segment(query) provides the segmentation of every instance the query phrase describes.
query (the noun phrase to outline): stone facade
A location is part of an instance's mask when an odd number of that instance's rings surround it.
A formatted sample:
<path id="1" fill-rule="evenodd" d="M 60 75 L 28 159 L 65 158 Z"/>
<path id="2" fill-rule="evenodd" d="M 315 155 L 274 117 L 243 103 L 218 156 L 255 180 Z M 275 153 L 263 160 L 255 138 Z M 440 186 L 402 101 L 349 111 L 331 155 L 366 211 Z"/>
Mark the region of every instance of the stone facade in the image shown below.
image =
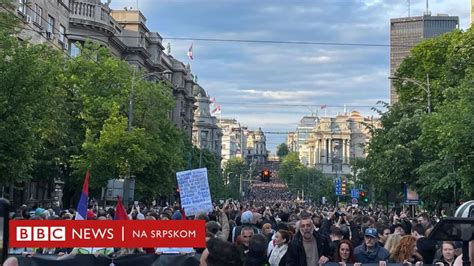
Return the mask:
<path id="1" fill-rule="evenodd" d="M 365 157 L 365 146 L 371 137 L 367 128 L 363 123 L 372 124 L 377 126 L 378 121 L 368 118 L 362 117 L 358 111 L 352 111 L 349 115 L 345 114 L 334 117 L 323 117 L 318 119 L 316 124 L 305 143 L 300 148 L 299 153 L 300 161 L 308 167 L 315 167 L 323 172 L 324 174 L 337 176 L 351 173 L 350 162 L 351 158 L 361 158 Z"/>
<path id="2" fill-rule="evenodd" d="M 247 154 L 246 159 L 248 163 L 264 164 L 268 158 L 268 152 L 266 148 L 266 137 L 260 127 L 257 131 L 249 131 L 247 135 Z"/>
<path id="3" fill-rule="evenodd" d="M 231 158 L 238 157 L 242 158 L 246 158 L 247 154 L 247 127 L 242 126 L 236 119 L 219 119 L 218 124 L 222 131 L 222 149 L 221 153 L 222 161 L 222 167 Z"/>
<path id="4" fill-rule="evenodd" d="M 194 146 L 200 149 L 207 149 L 214 153 L 220 161 L 221 155 L 222 131 L 218 126 L 218 122 L 216 117 L 212 116 L 211 117 L 210 106 L 211 103 L 210 98 L 202 87 L 197 84 L 194 87 L 194 95 L 196 99 L 196 105 L 197 107 L 194 112 L 194 120 L 192 132 L 192 141 Z"/>
<path id="5" fill-rule="evenodd" d="M 41 0 L 17 0 L 17 15 L 25 21 L 24 30 L 19 34 L 19 38 L 35 43 L 47 43 L 59 49 L 66 50 L 73 57 L 80 53 L 78 46 L 86 41 L 91 41 L 109 49 L 112 54 L 128 62 L 141 71 L 148 73 L 171 73 L 159 75 L 171 81 L 173 88 L 173 93 L 176 103 L 175 108 L 169 115 L 178 128 L 183 129 L 191 141 L 195 101 L 193 93 L 194 82 L 190 67 L 177 60 L 170 54 L 165 53 L 160 34 L 149 30 L 146 25 L 146 17 L 138 10 L 110 10 L 108 3 L 103 3 L 99 0 L 63 0 L 59 1 Z"/>
<path id="6" fill-rule="evenodd" d="M 20 39 L 35 43 L 47 44 L 65 51 L 72 57 L 79 55 L 80 51 L 78 44 L 82 44 L 87 41 L 91 41 L 109 49 L 111 54 L 128 62 L 141 72 L 153 74 L 160 79 L 167 79 L 172 85 L 173 95 L 176 102 L 175 109 L 169 113 L 169 118 L 192 140 L 194 118 L 196 101 L 193 91 L 195 84 L 190 66 L 172 57 L 169 48 L 167 54 L 162 43 L 162 38 L 158 32 L 151 32 L 146 25 L 146 17 L 138 10 L 111 10 L 109 6 L 110 1 L 103 3 L 99 0 L 15 0 L 16 6 L 15 14 L 24 21 L 23 30 L 17 35 Z M 61 180 L 57 180 L 48 184 L 39 182 L 27 182 L 17 201 L 48 207 L 61 201 L 63 184 Z M 215 125 L 208 127 L 211 149 L 218 153 L 220 149 L 219 130 L 215 128 L 216 123 L 215 118 L 207 125 Z M 133 76 L 129 78 L 144 78 L 144 76 Z"/>

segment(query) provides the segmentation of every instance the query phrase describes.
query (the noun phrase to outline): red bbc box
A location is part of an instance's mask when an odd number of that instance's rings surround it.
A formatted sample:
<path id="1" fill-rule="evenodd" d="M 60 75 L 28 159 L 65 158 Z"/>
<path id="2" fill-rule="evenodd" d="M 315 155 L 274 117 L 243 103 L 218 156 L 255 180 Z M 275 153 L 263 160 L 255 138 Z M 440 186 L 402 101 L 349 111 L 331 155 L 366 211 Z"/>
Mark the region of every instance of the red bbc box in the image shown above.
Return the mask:
<path id="1" fill-rule="evenodd" d="M 31 220 L 27 221 L 21 220 L 14 220 L 9 223 L 10 247 L 55 247 L 59 248 L 88 247 L 189 247 L 199 248 L 205 247 L 205 238 L 206 234 L 205 225 L 205 221 L 199 220 L 184 220 L 162 221 L 140 220 L 112 220 L 92 221 L 88 220 L 84 221 L 58 220 Z"/>

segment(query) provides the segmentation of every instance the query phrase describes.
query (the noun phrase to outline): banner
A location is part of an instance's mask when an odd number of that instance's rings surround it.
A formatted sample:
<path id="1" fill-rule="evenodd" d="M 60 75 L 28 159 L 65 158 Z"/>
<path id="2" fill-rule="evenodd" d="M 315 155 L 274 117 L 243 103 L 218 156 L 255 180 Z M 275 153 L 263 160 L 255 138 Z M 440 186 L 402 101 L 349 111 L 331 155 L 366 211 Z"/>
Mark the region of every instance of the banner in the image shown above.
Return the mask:
<path id="1" fill-rule="evenodd" d="M 203 212 L 207 213 L 213 211 L 213 207 L 209 187 L 207 172 L 207 168 L 201 168 L 199 169 L 190 170 L 176 173 L 179 188 L 181 203 L 181 205 L 185 212 L 188 216 L 192 215 L 196 215 Z"/>
<path id="2" fill-rule="evenodd" d="M 83 221 L 63 220 L 13 220 L 9 222 L 10 247 L 30 247 L 53 248 L 96 247 L 127 247 L 131 248 L 138 247 L 205 247 L 205 221 L 201 220 L 183 220 L 163 221 L 141 220 L 111 220 L 95 221 L 87 220 Z"/>
<path id="3" fill-rule="evenodd" d="M 404 184 L 404 203 L 408 205 L 417 205 L 419 202 L 419 196 L 417 192 L 409 187 L 407 184 Z"/>
<path id="4" fill-rule="evenodd" d="M 17 256 L 20 265 L 25 266 L 58 266 L 62 265 L 73 266 L 108 266 L 112 265 L 131 266 L 143 265 L 160 266 L 198 266 L 200 255 L 163 255 L 159 256 L 154 254 L 145 254 L 141 255 L 123 255 L 113 259 L 102 255 L 97 256 L 93 255 L 81 255 L 69 256 L 65 258 L 51 255 L 36 255 L 32 257 Z"/>

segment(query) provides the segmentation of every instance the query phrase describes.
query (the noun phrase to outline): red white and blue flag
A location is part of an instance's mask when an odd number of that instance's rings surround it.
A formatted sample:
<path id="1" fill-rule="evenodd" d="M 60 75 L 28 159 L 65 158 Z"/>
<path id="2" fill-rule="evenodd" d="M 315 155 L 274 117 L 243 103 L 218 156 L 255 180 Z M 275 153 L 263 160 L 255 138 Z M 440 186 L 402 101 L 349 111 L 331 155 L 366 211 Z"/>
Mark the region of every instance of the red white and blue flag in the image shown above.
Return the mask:
<path id="1" fill-rule="evenodd" d="M 88 204 L 88 187 L 90 174 L 89 170 L 87 170 L 85 178 L 81 195 L 80 200 L 78 204 L 76 213 L 75 218 L 75 220 L 86 220 L 87 216 Z"/>
<path id="2" fill-rule="evenodd" d="M 193 60 L 193 44 L 192 42 L 188 50 L 187 55 L 190 60 Z"/>
<path id="3" fill-rule="evenodd" d="M 216 114 L 220 114 L 221 112 L 221 106 L 222 105 L 218 104 L 212 109 L 211 113 L 212 115 Z"/>

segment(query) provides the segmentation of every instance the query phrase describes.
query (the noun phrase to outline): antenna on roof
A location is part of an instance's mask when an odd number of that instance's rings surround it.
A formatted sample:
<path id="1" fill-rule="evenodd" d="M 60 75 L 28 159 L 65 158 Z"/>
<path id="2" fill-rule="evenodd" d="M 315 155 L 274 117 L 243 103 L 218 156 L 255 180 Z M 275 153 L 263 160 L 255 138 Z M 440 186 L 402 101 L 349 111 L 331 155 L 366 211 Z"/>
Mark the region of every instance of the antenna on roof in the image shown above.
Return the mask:
<path id="1" fill-rule="evenodd" d="M 427 16 L 431 15 L 431 12 L 429 10 L 429 0 L 426 0 L 426 8 L 425 15 L 429 15 Z"/>
<path id="2" fill-rule="evenodd" d="M 410 17 L 411 16 L 410 11 L 411 6 L 409 5 L 411 5 L 411 1 L 409 0 L 407 0 L 408 12 L 408 17 Z"/>

